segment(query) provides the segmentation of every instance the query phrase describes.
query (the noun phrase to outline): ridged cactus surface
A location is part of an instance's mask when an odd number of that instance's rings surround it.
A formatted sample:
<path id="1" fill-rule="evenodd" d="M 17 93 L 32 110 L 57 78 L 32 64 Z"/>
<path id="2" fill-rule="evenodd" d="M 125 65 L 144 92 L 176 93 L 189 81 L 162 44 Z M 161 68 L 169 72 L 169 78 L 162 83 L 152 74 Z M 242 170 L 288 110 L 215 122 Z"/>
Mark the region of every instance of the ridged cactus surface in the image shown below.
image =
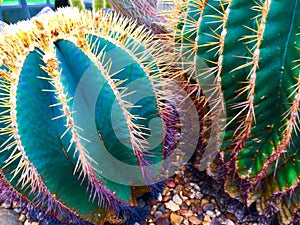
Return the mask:
<path id="1" fill-rule="evenodd" d="M 165 134 L 163 120 L 159 116 L 163 106 L 161 88 L 164 83 L 162 76 L 163 72 L 159 67 L 164 57 L 158 44 L 142 27 L 136 29 L 136 24 L 122 17 L 116 15 L 99 13 L 92 16 L 91 12 L 67 8 L 34 19 L 10 26 L 0 40 L 1 69 L 1 115 L 0 119 L 1 147 L 0 159 L 3 178 L 4 182 L 8 183 L 26 199 L 62 221 L 73 223 L 82 219 L 100 224 L 111 218 L 125 220 L 130 216 L 143 216 L 131 207 L 134 202 L 132 185 L 137 181 L 151 182 L 152 171 L 146 167 L 161 160 L 163 156 L 163 143 L 151 144 L 151 138 L 162 140 Z M 116 182 L 110 175 L 123 176 L 126 166 L 138 168 L 139 173 L 127 173 L 132 182 Z M 155 130 L 151 128 L 150 122 L 154 117 L 156 122 Z"/>
<path id="2" fill-rule="evenodd" d="M 250 0 L 191 0 L 181 2 L 181 15 L 175 30 L 176 54 L 180 56 L 179 61 L 192 80 L 197 80 L 200 86 L 204 84 L 207 86 L 207 80 L 212 80 L 207 98 L 210 102 L 214 102 L 214 112 L 220 116 L 222 112 L 226 112 L 226 126 L 219 127 L 220 133 L 219 140 L 220 144 L 219 149 L 223 163 L 217 167 L 223 171 L 217 178 L 226 178 L 226 190 L 233 196 L 246 201 L 250 205 L 253 201 L 257 201 L 257 208 L 268 215 L 279 211 L 282 223 L 287 223 L 293 220 L 293 216 L 299 209 L 300 197 L 300 140 L 299 136 L 300 72 L 300 1 Z"/>

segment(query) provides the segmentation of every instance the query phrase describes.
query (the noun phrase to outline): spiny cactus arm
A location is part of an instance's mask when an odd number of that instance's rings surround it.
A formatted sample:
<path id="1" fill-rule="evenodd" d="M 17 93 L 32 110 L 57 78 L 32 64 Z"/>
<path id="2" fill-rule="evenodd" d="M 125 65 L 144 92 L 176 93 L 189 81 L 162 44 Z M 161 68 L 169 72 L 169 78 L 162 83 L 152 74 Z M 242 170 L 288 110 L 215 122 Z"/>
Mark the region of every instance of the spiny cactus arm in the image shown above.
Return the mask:
<path id="1" fill-rule="evenodd" d="M 256 45 L 257 50 L 252 54 L 258 61 L 253 66 L 251 72 L 255 72 L 255 94 L 253 102 L 253 106 L 255 115 L 255 125 L 251 131 L 250 140 L 257 140 L 257 141 L 246 144 L 247 148 L 240 152 L 239 158 L 242 159 L 238 164 L 240 174 L 256 175 L 258 178 L 265 174 L 273 173 L 275 169 L 270 169 L 271 164 L 277 162 L 282 154 L 288 151 L 293 141 L 292 139 L 293 133 L 297 131 L 299 125 L 297 120 L 299 112 L 298 108 L 299 104 L 298 91 L 299 68 L 294 61 L 299 59 L 299 51 L 297 48 L 299 44 L 297 33 L 300 25 L 298 20 L 294 16 L 299 14 L 300 7 L 298 3 L 294 2 L 284 7 L 279 3 L 272 1 L 269 6 L 265 4 L 264 8 L 260 8 L 263 12 L 261 20 L 263 23 L 265 17 L 265 24 L 261 24 L 259 28 L 267 27 L 261 33 L 262 37 L 258 36 L 258 40 L 262 39 L 261 44 Z M 290 26 L 276 26 L 274 20 L 281 14 L 285 14 L 291 10 L 293 13 L 276 22 L 280 24 L 290 24 Z M 270 54 L 278 57 L 274 61 L 269 58 Z M 258 155 L 255 153 L 256 149 L 262 149 Z M 263 87 L 262 84 L 268 82 L 267 86 Z M 259 70 L 255 71 L 256 66 L 259 65 Z M 282 46 L 278 50 L 276 46 Z M 274 106 L 277 110 L 274 113 Z M 265 130 L 265 134 L 260 132 Z M 252 165 L 248 164 L 252 161 Z M 276 40 L 273 39 L 276 35 Z M 270 80 L 271 76 L 273 80 Z M 267 28 L 272 27 L 272 29 Z"/>
<path id="2" fill-rule="evenodd" d="M 96 84 L 103 85 L 106 81 L 102 74 L 99 78 L 99 70 L 94 66 L 89 58 L 77 47 L 73 43 L 63 40 L 56 42 L 56 56 L 60 63 L 57 69 L 62 71 L 59 82 L 61 82 L 64 89 L 64 93 L 67 93 L 75 98 L 75 91 L 82 91 L 78 86 L 81 79 L 89 79 L 94 81 L 89 88 L 92 88 L 92 84 Z M 103 166 L 105 155 L 101 155 L 101 153 L 111 149 L 106 149 L 102 146 L 97 133 L 96 127 L 91 127 L 86 125 L 80 124 L 86 122 L 86 114 L 81 115 L 79 111 L 77 116 L 75 115 L 67 116 L 71 111 L 64 113 L 67 119 L 74 122 L 74 129 L 70 126 L 69 128 L 72 134 L 71 142 L 76 146 L 83 156 L 78 158 L 77 165 L 89 166 L 83 170 L 86 170 L 88 175 L 89 171 L 94 171 L 95 175 L 89 174 L 92 176 L 99 177 L 101 181 L 102 179 L 99 173 L 101 168 L 108 170 L 113 173 L 117 173 L 116 168 L 112 166 Z M 113 184 L 113 190 L 110 186 L 111 181 L 107 180 L 104 183 L 110 190 L 115 191 L 117 195 L 125 201 L 131 202 L 131 190 L 129 186 L 119 185 L 123 187 L 118 188 L 118 185 Z M 85 105 L 81 98 L 80 105 L 75 106 L 72 110 L 76 111 L 80 110 L 76 107 L 88 107 L 89 111 L 93 109 L 92 105 Z M 100 190 L 96 190 L 99 198 L 98 200 L 102 202 L 101 197 L 102 187 L 97 187 L 97 183 L 95 188 Z M 74 102 L 73 98 L 72 100 L 68 101 L 65 107 L 71 109 Z M 106 124 L 109 120 L 104 111 L 99 114 L 100 117 L 106 119 Z M 107 86 L 105 90 L 114 96 L 109 86 Z M 83 62 L 78 66 L 78 61 Z M 91 114 L 91 119 L 96 115 Z M 96 137 L 91 134 L 96 132 Z M 110 108 L 109 104 L 104 107 Z M 89 159 L 91 155 L 94 159 Z M 82 179 L 86 175 L 82 174 Z M 127 130 L 121 130 L 125 133 Z M 85 143 L 86 142 L 91 142 L 91 144 Z M 73 79 L 73 83 L 69 81 Z M 85 98 L 89 96 L 81 96 Z M 84 131 L 80 131 L 82 127 Z M 120 119 L 123 122 L 124 118 Z M 108 98 L 108 96 L 104 96 L 103 97 Z M 98 183 L 95 179 L 94 182 Z M 88 130 L 89 127 L 92 130 Z M 76 136 L 78 137 L 76 142 Z"/>
<path id="3" fill-rule="evenodd" d="M 77 7 L 82 10 L 83 9 L 85 9 L 85 6 L 83 0 L 69 0 L 70 5 L 73 7 Z"/>
<path id="4" fill-rule="evenodd" d="M 109 41 L 99 37 L 94 36 L 90 36 L 92 41 L 88 41 L 98 47 L 93 49 L 94 55 L 99 55 L 103 50 L 107 53 L 100 58 L 100 59 L 104 65 L 109 63 L 111 61 L 110 72 L 114 76 L 108 75 L 118 83 L 117 87 L 119 90 L 124 103 L 125 114 L 131 118 L 128 122 L 130 128 L 135 137 L 128 137 L 127 140 L 131 139 L 134 147 L 134 154 L 139 158 L 139 164 L 142 168 L 143 174 L 149 177 L 143 167 L 148 166 L 156 160 L 161 159 L 162 153 L 162 145 L 157 145 L 155 149 L 146 142 L 145 142 L 149 135 L 148 132 L 151 132 L 151 137 L 154 138 L 153 130 L 163 126 L 162 124 L 156 124 L 156 128 L 150 130 L 149 122 L 157 116 L 158 111 L 155 106 L 158 104 L 155 89 L 149 84 L 153 83 L 149 79 L 149 74 L 145 72 L 145 68 L 141 67 L 135 60 L 134 54 L 129 51 L 125 51 L 123 46 L 116 46 L 117 42 L 112 39 Z M 114 132 L 118 135 L 114 129 L 113 124 L 108 123 L 102 117 L 97 118 L 97 122 L 100 131 L 104 130 L 108 131 L 101 135 L 103 140 L 110 145 L 122 144 L 117 139 L 112 142 L 110 138 L 115 137 Z M 110 111 L 107 112 L 113 116 L 108 120 L 116 124 L 117 119 L 109 107 L 103 109 L 103 101 L 108 101 L 108 99 L 106 98 L 101 99 L 102 104 L 97 104 L 98 109 L 97 112 Z M 128 42 L 131 46 L 127 49 L 134 48 L 136 54 L 141 53 L 135 44 L 125 39 L 124 43 Z M 120 155 L 120 152 L 116 146 L 116 152 L 112 154 L 115 156 Z M 147 63 L 150 71 L 151 68 L 147 56 L 144 63 Z M 161 133 L 161 137 L 155 137 L 161 140 L 163 133 Z M 119 66 L 123 64 L 126 66 L 120 68 Z M 122 138 L 123 142 L 127 139 Z M 153 157 L 155 154 L 157 158 Z M 137 136 L 140 140 L 136 139 Z M 143 58 L 141 55 L 139 58 Z M 116 60 L 110 60 L 113 58 Z"/>
<path id="5" fill-rule="evenodd" d="M 93 0 L 92 7 L 93 5 L 93 11 L 95 12 L 103 8 L 109 8 L 111 7 L 109 1 L 107 0 Z"/>
<path id="6" fill-rule="evenodd" d="M 77 204 L 82 201 L 78 199 L 84 199 L 88 200 L 88 196 L 85 194 L 85 188 L 80 186 L 79 181 L 72 175 L 73 169 L 65 158 L 59 142 L 58 135 L 55 131 L 56 130 L 48 120 L 51 115 L 51 109 L 43 104 L 49 100 L 48 95 L 45 93 L 41 96 L 34 99 L 41 104 L 32 104 L 32 94 L 39 94 L 44 87 L 45 81 L 43 81 L 37 76 L 43 76 L 44 72 L 40 68 L 38 63 L 44 63 L 39 58 L 40 56 L 36 51 L 27 56 L 25 63 L 26 63 L 21 72 L 20 79 L 20 83 L 12 83 L 11 86 L 17 85 L 19 89 L 11 88 L 16 92 L 11 94 L 10 102 L 17 101 L 10 105 L 16 111 L 25 104 L 27 110 L 21 110 L 17 117 L 12 116 L 11 119 L 12 126 L 11 133 L 14 137 L 14 144 L 5 146 L 5 150 L 4 154 L 10 154 L 8 161 L 3 169 L 6 173 L 7 178 L 24 194 L 32 201 L 38 201 L 39 206 L 47 211 L 51 210 L 54 215 L 61 215 L 62 212 L 69 211 L 76 215 L 75 211 L 60 203 L 60 198 L 66 199 L 66 206 L 74 199 L 71 193 L 75 196 L 82 196 L 73 202 Z M 93 208 L 93 211 L 97 211 L 98 204 L 88 204 L 84 203 L 76 207 L 84 214 Z M 44 129 L 45 138 L 40 138 L 40 131 Z M 68 182 L 66 186 L 70 185 L 70 190 L 62 188 L 65 183 L 63 182 Z M 51 158 L 55 158 L 58 165 L 54 166 Z M 67 176 L 62 176 L 60 171 L 65 171 Z M 39 118 L 37 127 L 35 127 L 36 118 Z M 16 125 L 21 120 L 25 125 Z M 11 149 L 17 149 L 17 152 L 10 153 Z M 32 151 L 27 151 L 28 145 Z M 36 168 L 31 164 L 36 162 Z M 42 114 L 37 115 L 35 114 L 42 111 Z M 40 158 L 46 155 L 45 160 Z M 48 132 L 48 128 L 54 128 Z M 22 101 L 16 99 L 21 97 Z M 52 207 L 55 207 L 54 213 Z M 64 220 L 68 218 L 59 218 Z M 51 140 L 48 144 L 47 140 Z M 51 169 L 51 173 L 47 172 Z M 69 216 L 69 220 L 73 216 Z M 31 127 L 35 129 L 28 129 Z M 46 81 L 46 87 L 48 82 Z"/>
<path id="7" fill-rule="evenodd" d="M 130 18 L 133 18 L 137 20 L 139 26 L 140 25 L 144 25 L 154 33 L 165 33 L 166 31 L 164 27 L 163 28 L 163 24 L 167 22 L 166 19 L 153 4 L 153 1 L 138 0 L 132 1 L 134 0 L 110 0 L 110 3 L 114 10 L 119 13 Z"/>

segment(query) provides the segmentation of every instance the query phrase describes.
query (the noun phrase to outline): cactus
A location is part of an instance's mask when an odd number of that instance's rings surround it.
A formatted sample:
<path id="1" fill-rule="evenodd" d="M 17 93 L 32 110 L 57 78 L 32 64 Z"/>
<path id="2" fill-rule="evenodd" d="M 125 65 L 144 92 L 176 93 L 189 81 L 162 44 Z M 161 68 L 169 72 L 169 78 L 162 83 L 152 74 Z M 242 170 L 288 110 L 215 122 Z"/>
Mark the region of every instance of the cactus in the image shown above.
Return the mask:
<path id="1" fill-rule="evenodd" d="M 105 8 L 110 8 L 111 6 L 109 2 L 110 1 L 104 0 L 93 0 L 92 3 L 92 8 L 94 12 L 98 12 L 97 11 L 102 9 Z M 75 7 L 77 7 L 82 10 L 83 9 L 85 9 L 85 5 L 83 0 L 69 0 L 70 6 Z"/>
<path id="2" fill-rule="evenodd" d="M 249 205 L 255 201 L 259 211 L 267 217 L 278 212 L 282 224 L 288 224 L 299 211 L 300 195 L 300 140 L 299 136 L 300 72 L 300 5 L 298 1 L 246 0 L 181 0 L 180 18 L 174 32 L 176 55 L 180 55 L 178 60 L 183 66 L 190 79 L 194 79 L 198 81 L 200 89 L 203 84 L 207 85 L 207 80 L 212 80 L 210 92 L 204 93 L 209 100 L 217 96 L 214 103 L 216 107 L 215 115 L 220 116 L 223 110 L 227 113 L 226 127 L 219 127 L 220 132 L 219 141 L 224 138 L 218 149 L 222 163 L 211 163 L 209 172 L 214 174 L 217 179 L 224 179 L 227 192 Z"/>
<path id="3" fill-rule="evenodd" d="M 163 140 L 166 135 L 171 143 L 172 137 L 166 133 L 161 111 L 164 107 L 164 98 L 160 88 L 166 83 L 161 63 L 165 61 L 166 54 L 160 53 L 163 49 L 150 33 L 145 31 L 143 27 L 136 28 L 136 24 L 125 18 L 114 14 L 99 12 L 95 14 L 75 8 L 64 8 L 52 13 L 31 19 L 8 27 L 0 38 L 1 66 L 0 73 L 1 81 L 0 95 L 1 109 L 0 126 L 1 142 L 0 165 L 2 169 L 1 176 L 2 183 L 20 194 L 19 198 L 41 208 L 64 223 L 75 223 L 84 220 L 99 224 L 111 219 L 129 221 L 144 216 L 133 205 L 135 180 L 151 184 L 155 170 L 149 171 L 148 166 L 161 162 L 165 143 L 151 144 L 151 138 Z M 122 174 L 123 164 L 127 170 L 130 166 L 138 169 L 138 173 L 128 174 L 133 183 L 123 181 L 119 183 L 108 176 Z M 157 117 L 155 129 L 151 126 L 150 121 Z"/>
<path id="4" fill-rule="evenodd" d="M 139 25 L 144 25 L 155 34 L 166 33 L 167 31 L 165 27 L 163 26 L 165 25 L 167 21 L 166 17 L 162 14 L 160 9 L 158 8 L 157 1 L 155 0 L 146 0 L 148 1 L 142 0 L 110 0 L 113 9 L 118 12 L 125 16 L 136 19 Z"/>

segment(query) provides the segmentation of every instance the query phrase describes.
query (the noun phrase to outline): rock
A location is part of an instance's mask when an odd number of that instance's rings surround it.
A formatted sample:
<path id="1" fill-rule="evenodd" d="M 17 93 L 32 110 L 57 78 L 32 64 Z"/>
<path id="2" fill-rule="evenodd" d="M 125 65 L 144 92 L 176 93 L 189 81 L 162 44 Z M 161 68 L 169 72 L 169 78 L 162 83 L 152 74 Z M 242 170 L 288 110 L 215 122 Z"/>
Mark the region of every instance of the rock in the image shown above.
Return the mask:
<path id="1" fill-rule="evenodd" d="M 193 188 L 194 187 L 195 190 L 200 191 L 200 187 L 196 184 L 191 182 L 190 184 Z"/>
<path id="2" fill-rule="evenodd" d="M 162 201 L 162 194 L 160 192 L 157 197 L 158 202 L 159 201 Z"/>
<path id="3" fill-rule="evenodd" d="M 193 215 L 193 211 L 189 209 L 181 209 L 178 211 L 180 215 L 187 217 L 189 217 Z"/>
<path id="4" fill-rule="evenodd" d="M 182 221 L 183 221 L 183 217 L 179 215 L 178 215 L 175 213 L 171 213 L 170 217 L 170 221 L 172 225 L 181 225 Z"/>
<path id="5" fill-rule="evenodd" d="M 155 217 L 153 218 L 158 218 L 162 216 L 164 214 L 160 211 L 156 211 L 153 216 Z"/>
<path id="6" fill-rule="evenodd" d="M 170 223 L 168 219 L 166 218 L 160 218 L 156 220 L 155 225 L 170 225 Z"/>
<path id="7" fill-rule="evenodd" d="M 225 224 L 228 225 L 234 225 L 234 222 L 232 220 L 228 219 L 226 219 Z"/>
<path id="8" fill-rule="evenodd" d="M 203 222 L 206 222 L 209 224 L 211 223 L 211 219 L 210 216 L 206 215 L 205 216 L 203 220 Z M 203 224 L 204 224 L 205 223 L 203 223 Z"/>
<path id="9" fill-rule="evenodd" d="M 26 220 L 26 216 L 23 214 L 22 213 L 19 217 L 19 221 L 24 222 Z"/>
<path id="10" fill-rule="evenodd" d="M 163 213 L 163 214 L 167 212 L 166 211 L 164 204 L 163 204 L 160 206 L 159 207 L 157 210 Z"/>
<path id="11" fill-rule="evenodd" d="M 180 206 L 181 205 L 183 201 L 182 200 L 178 194 L 175 194 L 173 197 L 173 202 L 178 205 Z"/>
<path id="12" fill-rule="evenodd" d="M 163 191 L 162 195 L 165 196 L 170 195 L 170 190 L 167 186 Z"/>
<path id="13" fill-rule="evenodd" d="M 190 225 L 189 221 L 187 220 L 189 219 L 184 219 L 183 224 L 184 225 Z"/>
<path id="14" fill-rule="evenodd" d="M 166 186 L 170 188 L 174 188 L 176 185 L 173 179 L 169 178 L 171 179 L 167 179 L 166 182 Z"/>
<path id="15" fill-rule="evenodd" d="M 171 200 L 170 201 L 165 203 L 166 208 L 169 209 L 174 212 L 179 210 L 181 208 Z"/>
<path id="16" fill-rule="evenodd" d="M 0 210 L 0 225 L 22 225 L 22 222 L 19 221 L 19 214 L 13 211 L 13 210 L 3 208 L 1 209 Z"/>
<path id="17" fill-rule="evenodd" d="M 206 203 L 208 204 L 203 205 L 203 209 L 205 212 L 209 210 L 212 211 L 215 209 L 215 205 L 211 203 Z"/>
<path id="18" fill-rule="evenodd" d="M 214 218 L 216 216 L 214 212 L 210 210 L 206 211 L 206 214 L 211 217 Z"/>
<path id="19" fill-rule="evenodd" d="M 12 205 L 9 201 L 5 201 L 1 204 L 1 208 L 2 207 L 6 209 L 13 207 L 12 206 Z"/>
<path id="20" fill-rule="evenodd" d="M 188 219 L 190 223 L 197 225 L 202 223 L 201 222 L 199 218 L 195 216 L 190 216 L 192 217 L 188 217 L 190 218 Z"/>

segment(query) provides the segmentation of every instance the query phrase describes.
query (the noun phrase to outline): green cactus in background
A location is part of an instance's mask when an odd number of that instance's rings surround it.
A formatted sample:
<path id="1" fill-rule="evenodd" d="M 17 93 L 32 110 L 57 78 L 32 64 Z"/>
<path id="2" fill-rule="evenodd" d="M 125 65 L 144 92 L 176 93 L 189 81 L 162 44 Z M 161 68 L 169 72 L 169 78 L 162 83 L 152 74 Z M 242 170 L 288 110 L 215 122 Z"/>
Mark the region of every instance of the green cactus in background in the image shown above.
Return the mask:
<path id="1" fill-rule="evenodd" d="M 162 14 L 157 1 L 155 0 L 110 0 L 113 9 L 117 12 L 121 14 L 130 18 L 134 18 L 137 22 L 139 25 L 143 25 L 145 26 L 154 33 L 157 34 L 164 33 L 168 32 L 164 26 L 167 22 L 167 18 Z"/>
<path id="2" fill-rule="evenodd" d="M 0 71 L 1 83 L 1 115 L 0 119 L 1 147 L 0 159 L 2 171 L 2 181 L 21 194 L 24 198 L 40 207 L 64 222 L 74 223 L 76 218 L 100 224 L 111 218 L 127 220 L 130 216 L 143 216 L 130 207 L 134 203 L 133 188 L 129 183 L 119 183 L 112 180 L 107 176 L 124 172 L 115 161 L 138 168 L 138 173 L 128 174 L 134 185 L 135 179 L 151 183 L 152 172 L 146 167 L 160 162 L 163 156 L 163 142 L 153 146 L 150 139 L 154 136 L 160 140 L 164 140 L 165 126 L 161 116 L 165 100 L 160 88 L 166 83 L 161 63 L 165 61 L 166 54 L 162 54 L 163 48 L 143 27 L 136 28 L 136 24 L 125 18 L 114 14 L 100 12 L 93 15 L 87 11 L 81 11 L 75 8 L 66 8 L 10 26 L 0 38 L 1 67 Z M 150 128 L 150 121 L 156 117 L 155 129 Z M 86 98 L 93 98 L 93 93 L 97 94 L 93 105 Z"/>
<path id="3" fill-rule="evenodd" d="M 219 149 L 222 165 L 211 164 L 211 171 L 224 171 L 216 179 L 226 179 L 225 189 L 233 196 L 246 201 L 249 206 L 253 201 L 257 201 L 257 207 L 261 213 L 266 212 L 270 213 L 279 212 L 282 223 L 286 224 L 293 220 L 293 216 L 299 209 L 300 197 L 300 140 L 299 136 L 300 72 L 300 1 L 248 0 L 185 0 L 181 1 L 180 17 L 177 26 L 174 30 L 175 36 L 176 54 L 181 56 L 179 60 L 191 79 L 197 80 L 200 86 L 208 79 L 212 80 L 210 93 L 205 97 L 209 99 L 217 95 L 219 99 L 214 99 L 218 108 L 218 112 L 225 111 L 227 115 L 226 127 L 219 127 L 226 130 L 222 135 L 223 141 Z M 220 170 L 215 170 L 216 165 Z"/>
<path id="4" fill-rule="evenodd" d="M 94 12 L 95 12 L 101 9 L 106 8 L 110 8 L 111 6 L 108 0 L 93 0 L 92 3 L 92 7 Z M 85 9 L 84 1 L 82 0 L 69 0 L 70 5 L 73 7 L 78 7 L 80 9 Z"/>

